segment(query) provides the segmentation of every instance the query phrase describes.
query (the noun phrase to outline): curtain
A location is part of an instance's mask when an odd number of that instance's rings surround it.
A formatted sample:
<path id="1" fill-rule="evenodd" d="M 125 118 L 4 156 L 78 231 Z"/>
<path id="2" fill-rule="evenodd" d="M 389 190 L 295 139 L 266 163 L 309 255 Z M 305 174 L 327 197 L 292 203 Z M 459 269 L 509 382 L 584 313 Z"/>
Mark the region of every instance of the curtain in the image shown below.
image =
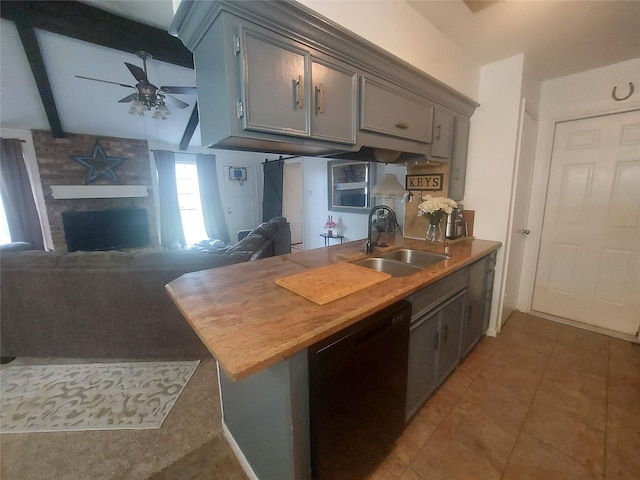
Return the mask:
<path id="1" fill-rule="evenodd" d="M 21 140 L 17 139 L 2 139 L 1 154 L 0 158 L 1 182 L 0 193 L 1 193 L 12 241 L 22 241 L 30 243 L 34 249 L 44 250 L 44 242 L 42 229 L 22 152 Z"/>
<path id="2" fill-rule="evenodd" d="M 200 194 L 205 228 L 210 239 L 219 239 L 228 244 L 230 240 L 225 220 L 223 208 L 219 193 L 219 186 L 217 178 L 216 161 L 215 155 L 198 154 L 196 158 L 196 162 Z"/>
<path id="3" fill-rule="evenodd" d="M 154 151 L 154 158 L 158 175 L 158 185 L 160 205 L 160 242 L 166 248 L 176 248 L 178 243 L 180 248 L 185 246 L 184 234 L 178 200 L 174 153 L 169 151 Z"/>

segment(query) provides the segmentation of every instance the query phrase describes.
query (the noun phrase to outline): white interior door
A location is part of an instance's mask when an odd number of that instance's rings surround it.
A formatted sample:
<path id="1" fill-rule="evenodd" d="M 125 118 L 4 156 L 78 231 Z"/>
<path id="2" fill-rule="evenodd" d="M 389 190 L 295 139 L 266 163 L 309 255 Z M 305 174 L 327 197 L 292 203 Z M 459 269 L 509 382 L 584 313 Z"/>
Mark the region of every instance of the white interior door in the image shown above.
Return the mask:
<path id="1" fill-rule="evenodd" d="M 521 127 L 515 188 L 507 268 L 505 292 L 501 322 L 504 323 L 516 307 L 523 261 L 524 244 L 529 233 L 527 221 L 537 133 L 537 120 L 532 113 L 526 110 L 526 100 L 523 99 L 521 110 Z"/>
<path id="2" fill-rule="evenodd" d="M 299 244 L 303 242 L 303 221 L 302 217 L 303 201 L 303 187 L 302 168 L 300 163 L 285 163 L 283 177 L 283 204 L 282 206 L 283 216 L 289 220 L 291 232 L 291 244 Z"/>
<path id="3" fill-rule="evenodd" d="M 556 124 L 547 196 L 532 308 L 537 311 L 634 336 L 640 326 L 640 276 L 639 259 L 640 237 L 640 110 L 560 123 Z"/>

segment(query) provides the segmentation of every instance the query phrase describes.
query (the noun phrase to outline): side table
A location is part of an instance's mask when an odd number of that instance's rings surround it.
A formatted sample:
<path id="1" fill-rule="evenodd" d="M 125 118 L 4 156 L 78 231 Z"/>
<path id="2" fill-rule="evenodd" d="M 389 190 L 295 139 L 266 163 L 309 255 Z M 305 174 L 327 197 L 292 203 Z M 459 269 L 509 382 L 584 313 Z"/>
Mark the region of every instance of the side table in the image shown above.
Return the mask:
<path id="1" fill-rule="evenodd" d="M 340 242 L 342 245 L 344 237 L 343 235 L 338 235 L 332 234 L 334 235 L 329 235 L 325 233 L 321 233 L 320 236 L 324 238 L 325 247 L 330 245 L 330 239 L 340 239 Z"/>

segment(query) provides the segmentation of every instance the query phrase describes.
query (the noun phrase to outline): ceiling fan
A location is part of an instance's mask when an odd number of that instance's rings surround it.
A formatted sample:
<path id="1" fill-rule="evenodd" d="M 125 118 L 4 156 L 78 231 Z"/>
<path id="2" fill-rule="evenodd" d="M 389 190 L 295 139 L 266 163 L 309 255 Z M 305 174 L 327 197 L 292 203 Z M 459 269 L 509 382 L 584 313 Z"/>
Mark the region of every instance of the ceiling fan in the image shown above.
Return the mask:
<path id="1" fill-rule="evenodd" d="M 168 94 L 196 94 L 196 87 L 164 86 L 157 87 L 149 82 L 147 75 L 147 60 L 152 59 L 151 54 L 143 51 L 138 51 L 134 53 L 143 60 L 143 68 L 126 62 L 124 62 L 127 67 L 138 83 L 134 86 L 111 81 L 103 80 L 84 76 L 76 75 L 77 78 L 85 79 L 118 85 L 123 87 L 132 88 L 137 91 L 117 101 L 120 103 L 126 103 L 133 102 L 130 108 L 129 113 L 133 115 L 144 116 L 144 110 L 150 111 L 155 108 L 152 118 L 166 119 L 170 112 L 164 102 L 182 110 L 190 105 Z"/>

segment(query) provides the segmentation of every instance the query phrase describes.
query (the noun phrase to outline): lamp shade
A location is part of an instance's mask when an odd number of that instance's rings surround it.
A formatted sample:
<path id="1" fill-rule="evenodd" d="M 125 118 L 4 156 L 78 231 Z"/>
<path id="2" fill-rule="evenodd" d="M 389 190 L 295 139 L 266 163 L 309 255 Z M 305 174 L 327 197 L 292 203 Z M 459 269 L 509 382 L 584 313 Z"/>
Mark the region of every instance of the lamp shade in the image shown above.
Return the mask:
<path id="1" fill-rule="evenodd" d="M 382 181 L 378 182 L 372 189 L 371 193 L 375 196 L 390 197 L 403 197 L 405 190 L 398 180 L 395 174 L 387 173 L 384 177 Z"/>

